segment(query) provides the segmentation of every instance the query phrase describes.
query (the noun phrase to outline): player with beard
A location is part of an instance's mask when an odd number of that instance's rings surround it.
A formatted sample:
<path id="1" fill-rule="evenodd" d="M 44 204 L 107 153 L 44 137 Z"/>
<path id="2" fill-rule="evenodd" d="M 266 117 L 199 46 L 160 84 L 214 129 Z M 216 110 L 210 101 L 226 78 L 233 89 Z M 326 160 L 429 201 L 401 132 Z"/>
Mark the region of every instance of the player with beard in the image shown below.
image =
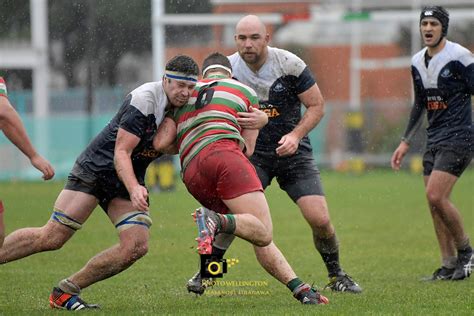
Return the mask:
<path id="1" fill-rule="evenodd" d="M 233 70 L 233 76 L 256 91 L 260 104 L 260 108 L 266 112 L 270 121 L 259 133 L 254 153 L 250 159 L 255 168 L 264 189 L 271 184 L 274 177 L 280 186 L 298 206 L 303 216 L 310 226 L 315 247 L 320 254 L 327 268 L 329 280 L 327 287 L 334 291 L 341 292 L 359 293 L 363 290 L 341 267 L 339 259 L 339 244 L 334 227 L 330 220 L 329 212 L 318 169 L 314 160 L 311 144 L 307 135 L 320 121 L 324 114 L 324 100 L 314 77 L 309 68 L 300 58 L 286 50 L 268 46 L 270 38 L 262 21 L 256 15 L 249 15 L 241 19 L 236 26 L 235 43 L 238 51 L 229 57 Z M 258 260 L 263 267 L 281 281 L 282 277 L 273 267 L 279 264 L 277 257 L 273 256 L 271 248 L 263 247 L 258 250 Z M 217 236 L 212 252 L 223 254 L 230 245 L 231 240 L 223 240 L 223 236 Z M 204 291 L 199 274 L 197 274 L 187 282 L 188 290 L 200 293 Z M 240 120 L 239 124 L 245 129 L 247 123 Z M 302 104 L 307 110 L 301 115 Z"/>
<path id="2" fill-rule="evenodd" d="M 273 266 L 264 265 L 263 267 L 290 290 L 295 298 L 304 304 L 327 304 L 328 300 L 314 288 L 300 279 L 272 240 L 272 225 L 269 208 L 261 184 L 254 167 L 247 157 L 252 155 L 258 133 L 258 127 L 264 125 L 268 120 L 267 116 L 261 111 L 264 121 L 250 128 L 242 128 L 237 119 L 245 113 L 258 113 L 250 109 L 258 106 L 258 99 L 254 90 L 232 78 L 232 67 L 227 57 L 219 53 L 212 53 L 203 62 L 203 79 L 199 81 L 189 103 L 170 111 L 170 125 L 164 121 L 156 136 L 155 149 L 165 148 L 176 140 L 176 148 L 175 152 L 179 151 L 182 170 L 182 178 L 188 190 L 203 206 L 195 212 L 196 220 L 199 229 L 198 250 L 201 255 L 212 255 L 214 241 L 223 237 L 238 236 L 252 243 L 259 262 L 262 254 L 272 258 Z M 201 287 L 192 292 L 202 294 L 204 288 L 200 282 Z"/>
<path id="3" fill-rule="evenodd" d="M 420 33 L 426 47 L 413 56 L 411 70 L 415 94 L 415 99 L 406 130 L 401 142 L 393 154 L 391 160 L 392 168 L 398 171 L 412 139 L 423 119 L 423 112 L 427 113 L 428 125 L 427 130 L 427 147 L 423 157 L 425 192 L 439 245 L 442 259 L 441 267 L 435 271 L 429 280 L 461 280 L 470 276 L 472 269 L 473 253 L 468 236 L 464 228 L 460 212 L 449 198 L 458 179 L 472 160 L 473 145 L 472 126 L 472 104 L 471 97 L 474 92 L 474 57 L 470 51 L 458 44 L 446 39 L 449 22 L 449 14 L 443 7 L 437 6 L 424 7 L 420 16 Z"/>
<path id="4" fill-rule="evenodd" d="M 147 166 L 161 154 L 153 149 L 153 138 L 167 111 L 172 105 L 177 106 L 186 104 L 197 82 L 199 68 L 191 57 L 179 55 L 170 60 L 165 67 L 165 73 L 161 81 L 145 83 L 129 93 L 117 113 L 77 158 L 64 188 L 57 197 L 50 220 L 43 227 L 30 227 L 17 230 L 6 236 L 4 246 L 0 250 L 0 264 L 8 263 L 41 252 L 60 249 L 83 225 L 98 205 L 104 210 L 109 220 L 116 228 L 119 240 L 117 244 L 97 254 L 86 263 L 84 267 L 61 281 L 53 289 L 49 298 L 51 308 L 74 310 L 97 308 L 97 304 L 89 304 L 81 299 L 80 294 L 83 289 L 102 280 L 109 278 L 125 270 L 147 253 L 148 249 L 149 231 L 152 221 L 149 213 L 148 192 L 144 182 Z M 54 261 L 50 265 L 54 271 Z"/>

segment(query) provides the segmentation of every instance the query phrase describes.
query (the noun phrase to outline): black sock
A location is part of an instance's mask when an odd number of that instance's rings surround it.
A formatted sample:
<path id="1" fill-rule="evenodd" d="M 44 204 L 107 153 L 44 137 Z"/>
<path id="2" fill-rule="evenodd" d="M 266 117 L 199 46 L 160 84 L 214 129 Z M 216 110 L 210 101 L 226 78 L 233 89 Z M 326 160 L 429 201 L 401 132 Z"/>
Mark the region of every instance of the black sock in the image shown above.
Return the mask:
<path id="1" fill-rule="evenodd" d="M 211 254 L 216 256 L 223 257 L 227 249 L 221 249 L 214 246 L 212 248 L 212 252 Z"/>
<path id="2" fill-rule="evenodd" d="M 340 266 L 339 259 L 339 254 L 340 253 L 337 252 L 333 253 L 321 253 L 321 256 L 327 268 L 329 277 L 333 277 L 338 275 L 342 270 Z"/>

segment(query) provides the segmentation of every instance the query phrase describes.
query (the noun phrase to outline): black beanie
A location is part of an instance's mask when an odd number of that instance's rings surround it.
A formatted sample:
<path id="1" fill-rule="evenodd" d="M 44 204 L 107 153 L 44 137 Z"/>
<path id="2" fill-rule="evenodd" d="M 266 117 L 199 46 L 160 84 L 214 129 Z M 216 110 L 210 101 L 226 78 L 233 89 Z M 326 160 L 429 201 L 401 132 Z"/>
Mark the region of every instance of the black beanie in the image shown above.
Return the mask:
<path id="1" fill-rule="evenodd" d="M 442 26 L 442 36 L 446 37 L 447 33 L 449 24 L 449 14 L 447 10 L 440 6 L 427 6 L 422 9 L 420 16 L 420 24 L 422 23 L 421 22 L 424 18 L 431 17 L 435 18 L 439 20 Z"/>

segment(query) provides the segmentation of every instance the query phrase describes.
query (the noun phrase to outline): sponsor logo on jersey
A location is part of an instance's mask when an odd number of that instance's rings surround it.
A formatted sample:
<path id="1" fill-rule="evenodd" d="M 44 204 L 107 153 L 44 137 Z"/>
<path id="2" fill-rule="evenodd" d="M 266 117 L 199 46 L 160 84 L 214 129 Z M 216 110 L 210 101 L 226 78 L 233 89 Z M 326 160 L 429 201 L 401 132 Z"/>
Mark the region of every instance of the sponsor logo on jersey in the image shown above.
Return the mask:
<path id="1" fill-rule="evenodd" d="M 160 153 L 152 149 L 145 149 L 139 153 L 138 154 L 138 155 L 143 156 L 149 158 L 157 158 L 160 154 Z"/>
<path id="2" fill-rule="evenodd" d="M 260 102 L 260 109 L 266 113 L 269 118 L 272 118 L 280 116 L 280 114 L 278 110 L 274 105 L 270 104 L 267 102 Z"/>
<path id="3" fill-rule="evenodd" d="M 447 109 L 448 106 L 441 96 L 428 96 L 427 99 L 427 109 L 430 110 L 442 110 Z"/>

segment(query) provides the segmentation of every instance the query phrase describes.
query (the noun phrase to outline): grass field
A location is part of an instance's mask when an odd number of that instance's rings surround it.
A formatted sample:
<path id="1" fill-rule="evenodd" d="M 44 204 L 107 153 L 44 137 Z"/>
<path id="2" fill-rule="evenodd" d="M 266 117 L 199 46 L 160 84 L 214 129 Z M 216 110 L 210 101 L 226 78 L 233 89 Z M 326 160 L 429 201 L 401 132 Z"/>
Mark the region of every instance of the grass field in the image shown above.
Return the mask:
<path id="1" fill-rule="evenodd" d="M 342 265 L 366 291 L 360 295 L 323 292 L 330 298 L 330 306 L 303 306 L 293 298 L 288 290 L 264 272 L 255 259 L 252 249 L 245 241 L 237 240 L 228 252 L 225 258 L 236 258 L 240 262 L 230 268 L 222 281 L 257 281 L 258 286 L 239 287 L 235 284 L 222 284 L 207 295 L 200 297 L 188 294 L 184 286 L 186 280 L 196 271 L 198 258 L 194 249 L 196 230 L 190 214 L 197 205 L 181 184 L 176 192 L 151 195 L 153 225 L 151 231 L 150 251 L 145 257 L 123 273 L 85 289 L 82 296 L 86 301 L 100 304 L 103 309 L 86 313 L 107 315 L 208 314 L 272 314 L 377 315 L 472 315 L 474 310 L 474 294 L 473 281 L 421 283 L 420 278 L 432 273 L 440 264 L 437 244 L 423 193 L 422 178 L 405 172 L 373 171 L 359 176 L 323 172 L 323 182 L 329 203 L 331 216 L 340 240 Z M 36 255 L 0 267 L 0 315 L 37 315 L 62 313 L 49 310 L 47 299 L 51 289 L 59 280 L 81 268 L 90 257 L 116 242 L 116 232 L 101 210 L 97 209 L 84 227 L 61 250 Z M 274 225 L 274 239 L 299 276 L 306 281 L 322 287 L 326 284 L 326 273 L 321 259 L 314 249 L 309 228 L 290 199 L 274 184 L 267 192 Z M 0 183 L 0 197 L 6 206 L 7 233 L 21 227 L 42 225 L 48 220 L 54 200 L 64 183 L 19 183 Z M 452 199 L 461 211 L 467 231 L 474 241 L 474 170 L 470 169 L 461 178 L 452 195 Z"/>

